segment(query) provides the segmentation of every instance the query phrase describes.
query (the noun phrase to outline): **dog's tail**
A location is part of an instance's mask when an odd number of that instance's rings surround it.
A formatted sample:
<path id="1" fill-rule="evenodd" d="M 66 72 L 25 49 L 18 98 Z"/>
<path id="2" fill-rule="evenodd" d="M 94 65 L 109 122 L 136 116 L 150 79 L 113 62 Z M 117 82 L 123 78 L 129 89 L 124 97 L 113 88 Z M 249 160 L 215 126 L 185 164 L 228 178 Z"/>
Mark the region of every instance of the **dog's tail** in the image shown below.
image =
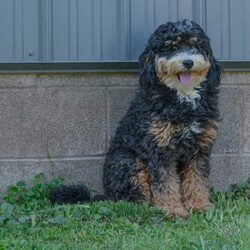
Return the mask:
<path id="1" fill-rule="evenodd" d="M 84 185 L 69 185 L 67 186 L 63 185 L 51 191 L 49 195 L 49 198 L 52 203 L 63 204 L 70 204 L 91 202 L 98 201 L 107 200 L 107 198 L 103 195 L 92 195 L 91 191 Z"/>

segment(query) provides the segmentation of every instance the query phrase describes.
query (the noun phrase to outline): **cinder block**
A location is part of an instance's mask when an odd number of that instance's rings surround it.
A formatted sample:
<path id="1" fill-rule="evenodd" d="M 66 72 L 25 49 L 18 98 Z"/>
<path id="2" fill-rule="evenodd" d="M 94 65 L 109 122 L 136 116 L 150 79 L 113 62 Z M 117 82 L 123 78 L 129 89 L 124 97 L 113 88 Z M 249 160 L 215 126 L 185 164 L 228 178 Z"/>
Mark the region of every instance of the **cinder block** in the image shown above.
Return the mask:
<path id="1" fill-rule="evenodd" d="M 98 87 L 107 86 L 109 85 L 107 74 L 101 73 L 69 73 L 67 74 L 43 74 L 39 75 L 40 85 L 40 86 L 47 87 L 53 86 L 54 87 L 62 87 L 73 86 L 77 87 L 82 86 Z"/>
<path id="2" fill-rule="evenodd" d="M 139 73 L 112 73 L 114 74 L 109 74 L 107 75 L 109 83 L 109 86 L 133 86 L 137 87 L 139 84 Z"/>
<path id="3" fill-rule="evenodd" d="M 39 86 L 40 84 L 40 82 L 39 75 L 35 74 L 1 74 L 0 79 L 0 88 L 21 88 L 26 87 Z"/>
<path id="4" fill-rule="evenodd" d="M 139 73 L 77 73 L 57 74 L 53 73 L 51 74 L 1 74 L 0 81 L 0 88 L 14 88 L 39 87 L 52 87 L 75 86 L 83 86 L 97 87 L 124 86 L 134 86 L 138 85 L 138 81 Z"/>
<path id="5" fill-rule="evenodd" d="M 18 158 L 39 157 L 46 156 L 47 125 L 46 120 L 47 112 L 48 108 L 46 90 L 42 89 L 21 89 L 0 91 L 0 157 L 1 159 L 8 158 Z"/>
<path id="6" fill-rule="evenodd" d="M 64 184 L 79 184 L 83 183 L 92 189 L 103 193 L 102 180 L 102 167 L 104 159 L 102 158 L 94 159 L 96 158 L 90 158 L 88 159 L 60 160 L 53 160 L 52 163 L 48 161 L 0 161 L 0 192 L 2 193 L 6 192 L 9 185 L 12 185 L 21 180 L 24 180 L 29 186 L 31 183 L 31 181 L 35 175 L 42 172 L 45 176 L 46 181 L 59 177 L 59 176 L 64 178 Z"/>
<path id="7" fill-rule="evenodd" d="M 241 91 L 243 91 L 242 98 L 243 96 L 244 104 L 242 105 L 243 115 L 243 120 L 242 139 L 242 147 L 244 152 L 250 152 L 250 88 L 248 87 L 249 88 L 245 88 Z"/>
<path id="8" fill-rule="evenodd" d="M 89 155 L 97 155 L 104 154 L 106 150 L 106 117 L 105 90 L 101 88 L 88 88 L 74 87 L 64 88 L 49 89 L 47 93 L 48 97 L 47 118 L 47 131 L 48 143 L 47 141 L 48 149 L 53 157 L 58 157 L 78 156 Z"/>
<path id="9" fill-rule="evenodd" d="M 11 158 L 26 158 L 47 157 L 48 150 L 52 156 L 61 157 L 104 154 L 106 149 L 106 126 L 105 93 L 103 89 L 99 88 L 73 88 L 53 89 L 29 89 L 1 91 L 0 106 L 0 125 L 1 123 L 0 137 L 1 141 L 0 146 L 0 156 L 2 159 Z"/>
<path id="10" fill-rule="evenodd" d="M 217 154 L 222 153 L 238 153 L 240 149 L 240 123 L 242 100 L 243 99 L 239 97 L 243 95 L 240 89 L 232 86 L 227 88 L 223 87 L 221 88 L 219 109 L 220 107 L 222 121 L 220 122 L 219 129 L 218 137 L 213 150 L 213 153 Z"/>
<path id="11" fill-rule="evenodd" d="M 250 166 L 249 164 L 250 160 L 250 156 L 236 156 L 223 155 L 219 156 L 213 156 L 211 160 L 211 171 L 210 176 L 211 186 L 215 187 L 215 189 L 220 190 L 225 190 L 229 189 L 232 184 L 239 183 L 237 184 L 242 183 L 246 181 L 250 175 Z"/>
<path id="12" fill-rule="evenodd" d="M 76 73 L 69 74 L 43 74 L 39 75 L 40 86 L 44 87 L 53 86 L 58 86 L 60 87 L 65 86 L 83 86 L 100 87 L 105 86 L 103 87 L 120 86 L 133 86 L 138 84 L 138 73 Z"/>
<path id="13" fill-rule="evenodd" d="M 249 84 L 250 82 L 250 72 L 225 72 L 222 78 L 222 84 L 228 85 L 229 84 L 234 84 L 232 85 L 238 84 L 236 85 L 245 84 Z"/>
<path id="14" fill-rule="evenodd" d="M 68 160 L 57 161 L 53 161 L 54 163 L 54 168 L 50 171 L 52 171 L 52 177 L 62 176 L 65 180 L 65 184 L 84 184 L 91 189 L 101 192 L 103 192 L 103 186 L 102 179 L 103 171 L 104 157 L 102 157 L 95 159 L 95 158 Z"/>
<path id="15" fill-rule="evenodd" d="M 114 136 L 117 125 L 118 126 L 119 122 L 124 115 L 125 115 L 128 108 L 135 94 L 136 88 L 112 88 L 108 90 L 108 115 L 109 127 L 108 125 L 109 133 L 108 131 L 109 136 L 109 140 Z"/>
<path id="16" fill-rule="evenodd" d="M 0 161 L 0 193 L 2 194 L 6 192 L 9 185 L 13 185 L 19 181 L 23 180 L 29 185 L 30 185 L 33 178 L 36 174 L 40 173 L 44 173 L 46 178 L 44 179 L 48 180 L 51 176 L 51 170 L 48 164 L 48 162 L 30 161 L 18 161 L 12 160 L 14 161 Z M 0 198 L 1 200 L 1 196 L 0 194 Z"/>

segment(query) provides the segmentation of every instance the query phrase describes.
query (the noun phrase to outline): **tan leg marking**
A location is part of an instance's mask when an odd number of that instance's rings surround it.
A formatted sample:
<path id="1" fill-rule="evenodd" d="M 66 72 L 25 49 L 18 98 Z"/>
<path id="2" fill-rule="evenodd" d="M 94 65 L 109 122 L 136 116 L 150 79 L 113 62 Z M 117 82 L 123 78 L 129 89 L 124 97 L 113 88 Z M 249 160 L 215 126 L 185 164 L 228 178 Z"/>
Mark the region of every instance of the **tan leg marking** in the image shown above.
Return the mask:
<path id="1" fill-rule="evenodd" d="M 179 177 L 177 173 L 176 167 L 168 168 L 170 169 L 165 170 L 165 173 L 163 173 L 164 177 L 165 177 L 163 182 L 158 185 L 153 191 L 155 206 L 162 210 L 165 213 L 169 216 L 173 218 L 176 218 L 177 216 L 181 216 L 185 218 L 188 218 L 189 214 L 188 212 L 183 205 L 181 201 L 180 184 L 180 182 Z"/>
<path id="2" fill-rule="evenodd" d="M 151 204 L 153 204 L 153 198 L 150 186 L 151 185 L 151 181 L 146 166 L 142 161 L 137 158 L 136 161 L 136 166 L 138 173 L 134 176 L 131 179 L 132 184 L 139 188 L 140 193 L 142 194 L 143 198 Z"/>
<path id="3" fill-rule="evenodd" d="M 207 210 L 210 207 L 214 207 L 214 206 L 209 200 L 209 191 L 208 180 L 204 177 L 202 175 L 198 170 L 197 167 L 197 162 L 193 161 L 183 172 L 181 187 L 182 201 L 187 210 L 191 210 L 203 212 Z"/>

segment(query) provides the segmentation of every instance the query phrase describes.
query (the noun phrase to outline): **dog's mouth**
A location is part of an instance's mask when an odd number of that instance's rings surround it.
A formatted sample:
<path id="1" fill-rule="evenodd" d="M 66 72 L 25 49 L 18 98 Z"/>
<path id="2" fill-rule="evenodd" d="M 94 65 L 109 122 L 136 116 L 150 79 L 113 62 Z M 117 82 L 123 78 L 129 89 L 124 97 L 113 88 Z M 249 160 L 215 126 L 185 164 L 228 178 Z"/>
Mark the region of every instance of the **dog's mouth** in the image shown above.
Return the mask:
<path id="1" fill-rule="evenodd" d="M 177 73 L 177 77 L 179 81 L 180 81 L 182 85 L 189 86 L 187 85 L 192 85 L 193 81 L 193 76 L 192 72 L 182 72 L 178 74 Z"/>

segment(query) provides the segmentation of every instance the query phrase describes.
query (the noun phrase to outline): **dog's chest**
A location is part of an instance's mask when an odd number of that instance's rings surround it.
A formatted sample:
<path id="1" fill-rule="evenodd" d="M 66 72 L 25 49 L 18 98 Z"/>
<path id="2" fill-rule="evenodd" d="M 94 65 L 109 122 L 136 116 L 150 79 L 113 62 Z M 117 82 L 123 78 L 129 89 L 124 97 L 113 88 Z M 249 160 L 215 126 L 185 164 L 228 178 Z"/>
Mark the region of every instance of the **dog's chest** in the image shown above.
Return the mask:
<path id="1" fill-rule="evenodd" d="M 156 142 L 157 146 L 162 147 L 174 148 L 179 147 L 182 145 L 186 145 L 187 149 L 189 147 L 194 147 L 196 142 L 198 138 L 197 136 L 202 134 L 203 130 L 200 123 L 194 121 L 188 124 L 176 124 L 169 122 L 154 122 L 152 123 L 149 131 L 153 137 L 153 140 Z"/>
<path id="2" fill-rule="evenodd" d="M 198 135 L 202 134 L 203 130 L 201 127 L 200 123 L 194 121 L 194 122 L 191 123 L 185 126 L 184 124 L 183 127 L 179 132 L 174 135 L 171 141 L 172 144 L 178 144 L 183 143 L 187 144 L 189 141 L 190 145 L 192 142 L 192 144 L 198 139 L 197 136 Z"/>
<path id="3" fill-rule="evenodd" d="M 218 121 L 211 119 L 204 123 L 200 123 L 196 121 L 191 122 L 188 124 L 176 124 L 169 122 L 154 122 L 152 123 L 149 131 L 152 136 L 153 141 L 155 142 L 158 147 L 165 148 L 167 151 L 174 152 L 174 154 L 184 161 L 188 161 L 194 157 L 199 151 L 209 152 L 217 136 L 218 126 Z"/>

